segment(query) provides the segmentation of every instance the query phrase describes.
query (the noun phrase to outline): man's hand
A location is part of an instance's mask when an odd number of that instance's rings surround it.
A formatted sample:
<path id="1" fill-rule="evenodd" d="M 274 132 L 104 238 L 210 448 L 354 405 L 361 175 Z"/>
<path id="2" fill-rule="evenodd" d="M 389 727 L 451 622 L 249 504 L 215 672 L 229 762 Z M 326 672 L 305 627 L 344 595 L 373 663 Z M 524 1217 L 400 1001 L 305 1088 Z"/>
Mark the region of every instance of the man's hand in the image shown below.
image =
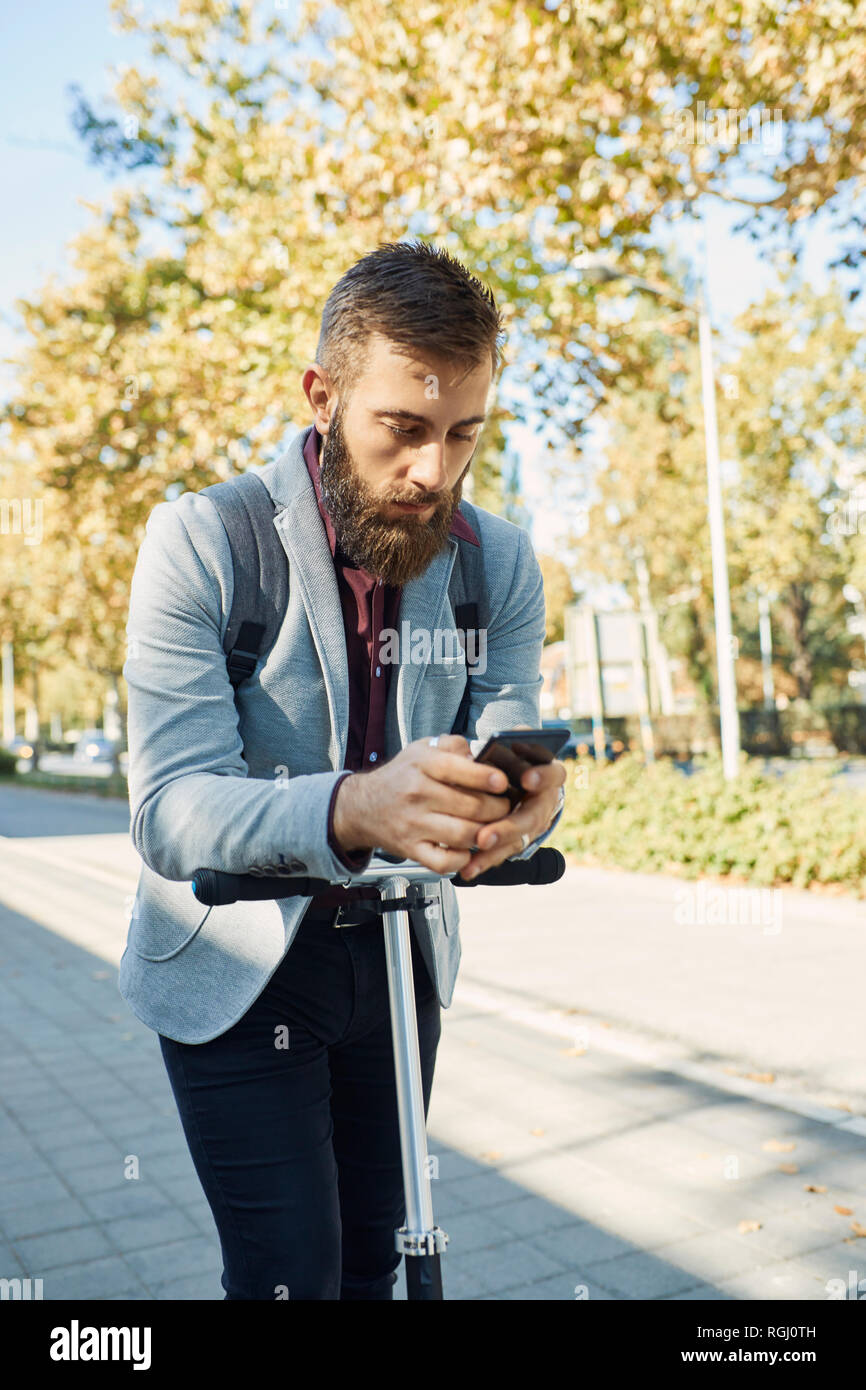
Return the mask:
<path id="1" fill-rule="evenodd" d="M 497 825 L 506 826 L 520 848 L 520 827 L 514 832 L 514 817 L 504 820 L 511 804 L 503 793 L 508 784 L 505 772 L 476 762 L 465 737 L 444 733 L 434 748 L 428 738 L 413 741 L 380 768 L 346 778 L 338 789 L 334 811 L 334 834 L 344 851 L 378 848 L 414 860 L 447 877 L 479 858 L 470 853 L 480 833 Z M 514 852 L 513 846 L 506 846 L 503 853 L 490 861 L 496 863 Z"/>
<path id="2" fill-rule="evenodd" d="M 526 844 L 539 837 L 550 824 L 556 812 L 560 787 L 566 783 L 567 771 L 562 761 L 554 760 L 548 763 L 525 769 L 520 778 L 520 783 L 527 793 L 516 810 L 503 819 L 486 825 L 480 830 L 476 840 L 480 852 L 472 856 L 471 865 L 460 876 L 468 880 L 522 851 L 524 847 L 523 835 L 527 835 Z M 515 725 L 514 728 L 530 728 L 530 725 Z"/>

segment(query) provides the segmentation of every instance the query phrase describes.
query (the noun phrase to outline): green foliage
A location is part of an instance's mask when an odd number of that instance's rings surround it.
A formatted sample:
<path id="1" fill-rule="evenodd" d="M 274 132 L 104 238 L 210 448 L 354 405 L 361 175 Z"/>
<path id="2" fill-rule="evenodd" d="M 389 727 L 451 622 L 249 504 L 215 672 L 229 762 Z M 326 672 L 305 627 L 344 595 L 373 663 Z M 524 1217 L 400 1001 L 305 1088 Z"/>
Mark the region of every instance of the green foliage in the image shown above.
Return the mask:
<path id="1" fill-rule="evenodd" d="M 713 753 L 695 761 L 699 770 L 688 777 L 666 760 L 647 767 L 637 755 L 625 754 L 614 764 L 597 768 L 591 760 L 579 759 L 570 775 L 564 814 L 549 842 L 579 861 L 613 865 L 636 871 L 666 872 L 693 879 L 701 875 L 732 875 L 758 886 L 790 885 L 799 889 L 830 885 L 866 898 L 866 792 L 834 787 L 830 770 L 819 766 L 801 766 L 776 779 L 764 773 L 758 764 L 743 757 L 740 774 L 734 782 L 725 781 L 720 755 Z"/>

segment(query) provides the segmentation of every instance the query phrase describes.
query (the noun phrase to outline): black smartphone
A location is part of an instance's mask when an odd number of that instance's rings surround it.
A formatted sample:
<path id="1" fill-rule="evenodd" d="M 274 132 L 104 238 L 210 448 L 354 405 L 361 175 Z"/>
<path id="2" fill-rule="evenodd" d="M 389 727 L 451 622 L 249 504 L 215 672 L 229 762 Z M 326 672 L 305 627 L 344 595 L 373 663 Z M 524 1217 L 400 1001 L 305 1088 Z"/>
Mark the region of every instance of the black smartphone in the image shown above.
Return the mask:
<path id="1" fill-rule="evenodd" d="M 491 737 L 476 756 L 475 760 L 502 769 L 506 774 L 510 783 L 502 794 L 508 797 L 512 811 L 528 793 L 521 785 L 520 779 L 524 771 L 531 766 L 551 762 L 568 741 L 571 731 L 567 726 L 532 729 L 505 730 Z"/>

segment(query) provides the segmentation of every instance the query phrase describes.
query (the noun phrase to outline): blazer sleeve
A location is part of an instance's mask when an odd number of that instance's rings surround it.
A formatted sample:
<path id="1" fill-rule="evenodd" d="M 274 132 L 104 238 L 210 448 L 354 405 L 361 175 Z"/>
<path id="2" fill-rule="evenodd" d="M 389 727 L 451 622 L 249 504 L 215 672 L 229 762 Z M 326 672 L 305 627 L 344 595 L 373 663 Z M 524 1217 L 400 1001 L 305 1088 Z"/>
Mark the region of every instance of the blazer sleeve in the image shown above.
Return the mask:
<path id="1" fill-rule="evenodd" d="M 490 615 L 486 643 L 486 670 L 471 676 L 471 696 L 466 735 L 467 739 L 484 741 L 497 732 L 524 724 L 534 727 L 541 725 L 540 696 L 543 680 L 539 668 L 546 631 L 546 612 L 542 574 L 527 531 L 515 527 L 517 538 L 514 566 L 509 579 L 507 566 L 488 566 L 486 570 L 490 587 Z M 548 837 L 563 813 L 561 805 L 547 829 L 521 852 L 509 857 L 518 860 L 528 859 Z"/>
<path id="2" fill-rule="evenodd" d="M 294 862 L 294 871 L 329 880 L 346 878 L 346 866 L 328 842 L 328 822 L 332 794 L 346 771 L 328 771 L 277 782 L 249 776 L 238 727 L 238 717 L 222 644 L 233 592 L 231 553 L 222 522 L 208 497 L 188 492 L 172 502 L 159 503 L 150 515 L 133 576 L 127 630 L 127 657 L 123 671 L 128 687 L 129 788 L 132 842 L 142 859 L 156 873 L 170 880 L 190 880 L 200 866 L 243 875 L 252 868 L 276 869 Z"/>

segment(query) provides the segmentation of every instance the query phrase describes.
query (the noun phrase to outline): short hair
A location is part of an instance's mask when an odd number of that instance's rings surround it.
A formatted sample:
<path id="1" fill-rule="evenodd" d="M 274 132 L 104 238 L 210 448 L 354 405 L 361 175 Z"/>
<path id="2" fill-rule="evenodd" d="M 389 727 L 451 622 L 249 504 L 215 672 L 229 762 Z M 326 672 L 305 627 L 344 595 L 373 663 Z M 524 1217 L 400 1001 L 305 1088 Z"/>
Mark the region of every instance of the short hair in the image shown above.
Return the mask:
<path id="1" fill-rule="evenodd" d="M 331 290 L 322 313 L 316 361 L 329 372 L 343 406 L 347 403 L 368 359 L 370 335 L 379 333 L 407 357 L 422 352 L 449 357 L 469 372 L 490 357 L 494 382 L 502 364 L 500 339 L 505 339 L 503 322 L 491 290 L 445 251 L 419 240 L 412 242 L 383 243 L 350 267 Z"/>

